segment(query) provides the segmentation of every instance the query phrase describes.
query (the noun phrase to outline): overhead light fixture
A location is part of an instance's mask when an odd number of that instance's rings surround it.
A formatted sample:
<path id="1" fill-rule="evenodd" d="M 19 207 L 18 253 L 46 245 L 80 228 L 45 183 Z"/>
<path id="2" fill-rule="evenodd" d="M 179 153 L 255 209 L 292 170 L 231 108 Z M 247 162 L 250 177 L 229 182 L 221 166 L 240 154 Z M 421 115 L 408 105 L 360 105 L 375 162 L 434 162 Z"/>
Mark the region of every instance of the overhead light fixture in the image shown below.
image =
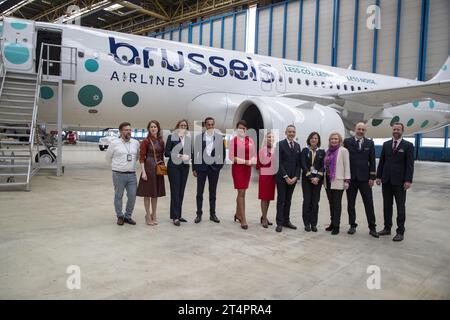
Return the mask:
<path id="1" fill-rule="evenodd" d="M 120 9 L 124 7 L 123 5 L 116 3 L 118 4 L 114 4 L 104 9 L 104 10 L 108 11 L 112 11 Z"/>
<path id="2" fill-rule="evenodd" d="M 97 17 L 97 19 L 102 21 L 105 22 L 106 22 L 106 19 L 105 19 L 101 17 Z"/>
<path id="3" fill-rule="evenodd" d="M 10 8 L 4 11 L 3 14 L 4 16 L 8 16 L 18 10 L 24 6 L 25 6 L 30 3 L 34 2 L 36 0 L 23 0 L 18 3 Z"/>
<path id="4" fill-rule="evenodd" d="M 67 17 L 64 17 L 61 22 L 64 23 L 68 21 L 70 21 L 76 18 L 92 11 L 96 10 L 105 5 L 111 2 L 110 0 L 105 0 L 100 2 L 95 5 L 90 7 L 91 8 L 86 7 L 75 13 Z"/>

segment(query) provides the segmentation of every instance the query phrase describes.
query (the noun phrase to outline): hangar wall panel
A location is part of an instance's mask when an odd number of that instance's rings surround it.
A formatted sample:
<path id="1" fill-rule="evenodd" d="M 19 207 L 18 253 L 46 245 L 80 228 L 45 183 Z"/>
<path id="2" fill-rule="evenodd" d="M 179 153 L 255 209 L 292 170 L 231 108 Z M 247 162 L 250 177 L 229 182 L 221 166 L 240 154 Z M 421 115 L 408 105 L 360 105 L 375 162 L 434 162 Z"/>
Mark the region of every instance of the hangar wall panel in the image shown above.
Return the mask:
<path id="1" fill-rule="evenodd" d="M 314 39 L 315 17 L 315 1 L 303 1 L 303 16 L 301 50 L 301 60 L 307 62 L 313 62 L 314 56 Z"/>
<path id="2" fill-rule="evenodd" d="M 352 63 L 353 42 L 354 20 L 354 14 L 355 6 L 354 1 L 341 1 L 340 4 L 339 25 L 338 40 L 337 63 L 337 67 L 348 68 Z"/>
<path id="3" fill-rule="evenodd" d="M 397 1 L 380 1 L 381 13 L 381 24 L 378 33 L 377 65 L 377 74 L 394 75 L 394 62 L 395 52 L 396 32 L 397 10 Z"/>
<path id="4" fill-rule="evenodd" d="M 400 36 L 399 61 L 399 76 L 407 78 L 414 79 L 418 77 L 418 65 L 420 41 L 421 9 L 421 1 L 411 0 L 404 0 L 402 3 L 402 14 Z"/>
<path id="5" fill-rule="evenodd" d="M 286 34 L 286 59 L 297 60 L 298 56 L 299 21 L 300 5 L 299 0 L 294 2 L 288 3 L 287 15 Z"/>
<path id="6" fill-rule="evenodd" d="M 432 0 L 430 2 L 428 38 L 427 44 L 426 67 L 426 78 L 427 80 L 433 77 L 443 65 L 450 53 L 450 1 L 446 0 Z"/>
<path id="7" fill-rule="evenodd" d="M 333 0 L 321 0 L 319 3 L 319 22 L 318 37 L 317 60 L 317 64 L 330 65 L 331 63 L 331 53 L 332 39 L 333 7 Z"/>

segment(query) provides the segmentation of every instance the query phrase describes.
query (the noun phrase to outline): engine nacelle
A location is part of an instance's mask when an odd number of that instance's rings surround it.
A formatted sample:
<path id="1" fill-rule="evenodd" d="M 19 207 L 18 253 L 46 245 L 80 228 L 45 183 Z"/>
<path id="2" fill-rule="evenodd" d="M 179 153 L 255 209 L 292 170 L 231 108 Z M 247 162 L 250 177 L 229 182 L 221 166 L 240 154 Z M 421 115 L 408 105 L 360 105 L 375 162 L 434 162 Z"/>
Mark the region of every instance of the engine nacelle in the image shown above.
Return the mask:
<path id="1" fill-rule="evenodd" d="M 319 132 L 322 142 L 322 146 L 326 148 L 329 135 L 333 132 L 338 132 L 345 138 L 345 128 L 343 122 L 335 109 L 316 104 L 316 103 L 281 97 L 250 97 L 239 104 L 234 114 L 233 123 L 233 128 L 239 120 L 243 119 L 248 123 L 249 127 L 258 131 L 260 129 L 279 129 L 279 140 L 284 138 L 285 127 L 290 124 L 295 124 L 297 131 L 297 140 L 302 147 L 306 146 L 306 141 L 309 134 L 314 131 Z"/>

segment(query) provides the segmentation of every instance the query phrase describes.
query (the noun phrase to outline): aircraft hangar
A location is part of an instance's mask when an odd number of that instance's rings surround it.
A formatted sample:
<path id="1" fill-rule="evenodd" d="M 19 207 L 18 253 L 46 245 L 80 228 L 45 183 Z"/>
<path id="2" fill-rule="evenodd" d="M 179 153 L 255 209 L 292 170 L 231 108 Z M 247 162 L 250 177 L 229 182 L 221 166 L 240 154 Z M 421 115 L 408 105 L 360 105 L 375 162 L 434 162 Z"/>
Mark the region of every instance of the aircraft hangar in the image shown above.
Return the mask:
<path id="1" fill-rule="evenodd" d="M 0 218 L 0 299 L 112 299 L 188 300 L 433 299 L 450 299 L 450 236 L 446 227 L 450 222 L 450 150 L 449 146 L 450 90 L 432 92 L 440 85 L 448 89 L 450 56 L 450 3 L 446 0 L 254 0 L 72 0 L 68 1 L 24 0 L 2 0 L 0 4 Z M 330 210 L 325 189 L 320 192 L 317 232 L 305 231 L 302 213 L 304 194 L 301 181 L 296 184 L 291 206 L 291 221 L 298 229 L 276 233 L 277 197 L 269 203 L 268 218 L 274 225 L 262 228 L 259 194 L 259 174 L 254 165 L 245 199 L 248 229 L 243 230 L 232 216 L 236 213 L 236 196 L 230 160 L 222 168 L 217 188 L 217 213 L 220 223 L 210 221 L 206 212 L 210 207 L 207 187 L 203 196 L 203 220 L 197 224 L 198 179 L 189 170 L 183 204 L 183 217 L 188 221 L 177 228 L 170 217 L 172 196 L 169 179 L 165 175 L 165 194 L 157 204 L 157 225 L 148 225 L 142 197 L 137 197 L 132 217 L 137 225 L 117 226 L 114 208 L 115 191 L 111 177 L 111 167 L 105 160 L 109 145 L 118 139 L 118 126 L 137 103 L 145 105 L 153 96 L 138 96 L 130 89 L 122 98 L 123 109 L 109 127 L 82 125 L 67 127 L 69 112 L 62 97 L 68 86 L 90 84 L 79 83 L 84 71 L 97 77 L 100 57 L 89 58 L 89 44 L 81 37 L 72 39 L 87 46 L 82 55 L 79 47 L 68 61 L 63 61 L 65 46 L 45 38 L 52 43 L 37 50 L 38 38 L 31 33 L 29 41 L 20 35 L 31 25 L 36 25 L 50 21 L 41 31 L 68 25 L 98 33 L 103 37 L 121 34 L 141 36 L 144 58 L 154 40 L 161 48 L 174 44 L 202 54 L 245 54 L 249 61 L 260 56 L 278 58 L 290 71 L 272 81 L 285 83 L 282 91 L 273 96 L 288 99 L 289 87 L 309 85 L 301 96 L 318 97 L 317 104 L 323 104 L 330 95 L 319 90 L 338 87 L 328 79 L 308 82 L 305 72 L 316 70 L 329 77 L 336 69 L 356 85 L 342 85 L 342 97 L 367 93 L 374 88 L 364 82 L 371 78 L 381 82 L 386 97 L 397 97 L 401 78 L 407 85 L 419 85 L 417 97 L 385 103 L 364 121 L 373 140 L 378 166 L 384 143 L 390 141 L 394 124 L 401 122 L 408 133 L 403 139 L 413 144 L 414 179 L 406 198 L 406 231 L 404 241 L 393 242 L 398 207 L 394 205 L 392 236 L 370 237 L 367 231 L 366 206 L 359 195 L 356 200 L 358 231 L 354 234 L 347 233 L 349 220 L 347 195 L 342 196 L 341 231 L 334 238 L 325 229 L 330 222 Z M 385 196 L 380 185 L 371 187 L 377 227 L 381 231 L 385 226 Z M 350 137 L 360 116 L 355 110 L 333 105 L 345 128 L 345 136 Z M 26 45 L 37 46 L 29 55 L 32 70 L 27 76 L 19 66 Z M 106 101 L 107 90 L 93 95 L 83 110 L 96 114 L 97 99 Z M 147 128 L 132 124 L 131 137 L 142 143 L 148 136 Z M 39 110 L 54 100 L 51 124 L 41 121 Z M 164 118 L 164 113 L 149 112 L 145 120 Z M 61 79 L 65 64 L 70 65 L 70 79 Z M 119 57 L 115 56 L 121 65 L 127 65 L 129 56 Z M 178 120 L 173 118 L 173 124 L 165 128 L 165 139 Z M 29 124 L 19 120 L 31 109 Z M 367 72 L 365 78 L 350 75 L 354 71 Z M 328 137 L 322 136 L 322 148 L 328 148 Z M 232 135 L 225 135 L 225 148 L 230 145 Z M 141 166 L 136 164 L 137 179 L 140 184 Z M 401 104 L 408 107 L 407 112 L 397 113 Z M 220 92 L 221 88 L 211 86 L 207 92 Z M 80 91 L 72 98 L 83 103 Z M 134 49 L 124 42 L 114 44 Z M 55 47 L 60 47 L 59 54 L 53 55 Z M 205 106 L 212 109 L 217 100 Z M 23 100 L 32 99 L 26 107 Z M 380 74 L 391 78 L 376 78 Z"/>

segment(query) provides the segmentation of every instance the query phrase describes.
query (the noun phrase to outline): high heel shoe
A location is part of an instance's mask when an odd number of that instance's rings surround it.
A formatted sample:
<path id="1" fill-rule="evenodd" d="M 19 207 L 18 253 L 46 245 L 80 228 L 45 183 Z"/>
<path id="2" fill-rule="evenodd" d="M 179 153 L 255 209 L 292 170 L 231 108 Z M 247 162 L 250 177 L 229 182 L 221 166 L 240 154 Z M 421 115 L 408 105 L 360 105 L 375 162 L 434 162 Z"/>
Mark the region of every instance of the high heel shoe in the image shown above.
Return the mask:
<path id="1" fill-rule="evenodd" d="M 268 228 L 268 224 L 269 226 L 267 218 L 266 218 L 263 224 L 263 217 L 261 217 L 260 220 L 261 224 L 264 228 Z"/>
<path id="2" fill-rule="evenodd" d="M 235 223 L 237 221 L 241 222 L 241 221 L 237 216 L 235 213 L 234 218 Z"/>
<path id="3" fill-rule="evenodd" d="M 241 228 L 245 230 L 249 229 L 248 228 L 248 225 L 241 225 Z"/>

